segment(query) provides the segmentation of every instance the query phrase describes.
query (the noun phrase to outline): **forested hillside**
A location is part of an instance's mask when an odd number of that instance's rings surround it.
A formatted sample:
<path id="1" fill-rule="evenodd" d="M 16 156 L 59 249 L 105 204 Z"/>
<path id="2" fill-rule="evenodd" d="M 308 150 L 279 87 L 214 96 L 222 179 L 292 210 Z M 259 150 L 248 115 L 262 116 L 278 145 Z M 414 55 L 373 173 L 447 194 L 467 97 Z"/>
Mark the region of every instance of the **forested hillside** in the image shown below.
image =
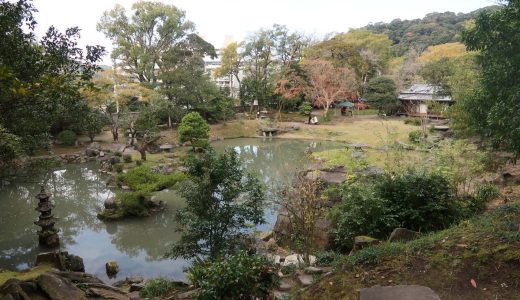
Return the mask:
<path id="1" fill-rule="evenodd" d="M 382 33 L 388 35 L 394 44 L 392 47 L 395 55 L 400 56 L 412 49 L 420 53 L 424 51 L 429 46 L 453 42 L 460 42 L 462 32 L 469 21 L 474 19 L 481 11 L 496 10 L 500 6 L 490 6 L 482 8 L 466 14 L 462 13 L 447 12 L 439 13 L 436 12 L 428 14 L 422 19 L 407 20 L 395 19 L 389 23 L 380 22 L 368 25 L 363 28 L 374 33 Z"/>

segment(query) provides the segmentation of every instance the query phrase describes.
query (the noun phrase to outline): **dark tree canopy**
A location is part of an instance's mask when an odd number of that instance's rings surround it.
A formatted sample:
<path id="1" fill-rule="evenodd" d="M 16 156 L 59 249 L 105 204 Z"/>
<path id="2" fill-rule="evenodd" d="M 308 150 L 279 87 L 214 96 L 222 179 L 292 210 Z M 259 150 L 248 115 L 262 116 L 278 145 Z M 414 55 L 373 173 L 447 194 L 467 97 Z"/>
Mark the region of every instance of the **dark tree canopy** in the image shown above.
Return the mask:
<path id="1" fill-rule="evenodd" d="M 494 145 L 514 152 L 517 156 L 520 155 L 520 30 L 520 2 L 515 0 L 504 1 L 505 5 L 501 10 L 490 12 L 484 12 L 478 16 L 474 26 L 464 33 L 463 39 L 469 50 L 475 50 L 480 51 L 476 60 L 481 67 L 481 87 L 466 104 L 472 110 L 468 112 L 473 121 L 471 122 L 481 136 L 492 141 Z"/>
<path id="2" fill-rule="evenodd" d="M 52 127 L 70 126 L 72 122 L 78 121 L 84 111 L 84 102 L 79 91 L 81 87 L 86 85 L 91 77 L 98 69 L 96 63 L 104 53 L 104 48 L 100 46 L 87 46 L 86 51 L 78 48 L 77 43 L 80 31 L 77 27 L 69 28 L 63 34 L 51 26 L 40 41 L 36 40 L 33 31 L 36 24 L 33 14 L 36 10 L 30 1 L 22 0 L 15 2 L 0 0 L 0 83 L 0 124 L 7 131 L 21 139 L 21 144 L 24 150 L 30 152 L 48 143 Z"/>
<path id="3" fill-rule="evenodd" d="M 391 113 L 395 112 L 397 106 L 398 106 L 396 90 L 396 85 L 393 79 L 389 77 L 382 76 L 371 79 L 368 84 L 366 93 L 364 94 L 364 98 L 373 106 L 377 108 L 386 113 Z"/>
<path id="4" fill-rule="evenodd" d="M 490 6 L 466 14 L 462 13 L 456 14 L 452 12 L 436 13 L 432 13 L 428 14 L 422 19 L 407 20 L 395 19 L 389 23 L 385 23 L 381 22 L 368 25 L 363 28 L 376 33 L 384 33 L 395 43 L 392 47 L 394 53 L 399 56 L 404 54 L 413 49 L 419 53 L 425 50 L 429 46 L 460 41 L 466 22 L 475 18 L 481 11 L 492 11 L 497 9 L 497 6 Z"/>
<path id="5" fill-rule="evenodd" d="M 170 254 L 171 257 L 219 259 L 226 256 L 240 249 L 240 238 L 244 235 L 246 226 L 264 223 L 263 214 L 264 193 L 257 178 L 243 170 L 237 153 L 233 151 L 228 151 L 222 154 L 218 154 L 210 148 L 200 159 L 194 156 L 189 157 L 186 163 L 189 179 L 180 190 L 187 203 L 186 208 L 178 210 L 177 217 L 182 235 L 181 240 L 175 244 Z"/>

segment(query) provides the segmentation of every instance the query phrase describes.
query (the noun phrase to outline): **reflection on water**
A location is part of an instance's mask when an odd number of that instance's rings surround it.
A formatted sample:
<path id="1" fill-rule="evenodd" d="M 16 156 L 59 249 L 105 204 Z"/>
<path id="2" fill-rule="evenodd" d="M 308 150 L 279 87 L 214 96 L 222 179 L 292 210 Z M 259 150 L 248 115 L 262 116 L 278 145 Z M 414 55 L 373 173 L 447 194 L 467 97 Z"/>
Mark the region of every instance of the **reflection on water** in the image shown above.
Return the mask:
<path id="1" fill-rule="evenodd" d="M 233 149 L 239 154 L 245 169 L 251 172 L 256 173 L 262 182 L 266 187 L 266 193 L 269 200 L 275 200 L 279 191 L 281 186 L 289 183 L 293 177 L 295 171 L 305 169 L 311 161 L 305 153 L 307 149 L 315 152 L 340 147 L 342 144 L 330 142 L 318 142 L 298 140 L 267 139 L 242 138 L 238 139 L 223 140 L 213 144 L 216 149 L 222 151 L 227 148 Z M 266 208 L 266 219 L 267 223 L 258 227 L 259 230 L 267 230 L 273 227 L 276 220 L 276 207 L 272 206 Z"/>
<path id="2" fill-rule="evenodd" d="M 60 228 L 61 249 L 83 257 L 87 272 L 92 273 L 107 281 L 104 266 L 107 261 L 116 260 L 120 266 L 120 271 L 115 281 L 135 273 L 149 277 L 162 276 L 178 280 L 184 279 L 183 268 L 190 264 L 183 260 L 171 260 L 163 258 L 171 242 L 177 241 L 179 237 L 174 219 L 174 212 L 185 203 L 172 191 L 162 191 L 156 196 L 167 203 L 168 209 L 149 218 L 141 219 L 132 219 L 115 222 L 103 222 L 97 219 L 96 212 L 102 207 L 104 200 L 114 195 L 105 185 L 106 178 L 98 173 L 96 163 L 84 165 L 70 165 L 54 171 L 30 178 L 21 178 L 0 190 L 0 268 L 15 269 L 23 269 L 31 266 L 35 260 L 36 254 L 43 250 L 38 247 L 36 231 L 39 229 L 33 224 L 39 214 L 33 209 L 38 202 L 34 197 L 39 191 L 40 184 L 44 183 L 52 195 L 51 199 L 56 205 L 54 215 L 59 219 L 55 227 Z M 281 184 L 288 182 L 295 170 L 304 166 L 308 161 L 304 154 L 306 148 L 313 145 L 318 150 L 334 147 L 331 143 L 319 144 L 302 141 L 279 140 L 265 141 L 258 139 L 237 139 L 217 142 L 213 146 L 219 151 L 231 147 L 240 153 L 245 168 L 256 173 L 266 186 L 268 197 L 276 197 L 275 189 Z M 266 209 L 268 223 L 260 229 L 270 228 L 276 218 L 273 210 Z"/>

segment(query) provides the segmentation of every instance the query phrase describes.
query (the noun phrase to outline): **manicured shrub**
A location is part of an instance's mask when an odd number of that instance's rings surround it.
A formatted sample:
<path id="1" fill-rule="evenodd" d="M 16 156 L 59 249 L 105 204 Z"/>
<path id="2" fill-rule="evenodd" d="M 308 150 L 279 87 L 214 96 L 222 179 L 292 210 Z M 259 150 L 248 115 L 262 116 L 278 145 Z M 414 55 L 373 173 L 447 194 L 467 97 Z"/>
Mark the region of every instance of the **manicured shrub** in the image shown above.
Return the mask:
<path id="1" fill-rule="evenodd" d="M 135 192 L 121 192 L 115 195 L 119 203 L 119 208 L 121 211 L 122 215 L 126 216 L 141 217 L 150 215 L 150 208 L 148 204 L 149 193 L 141 191 Z"/>
<path id="2" fill-rule="evenodd" d="M 185 175 L 180 172 L 176 172 L 169 174 L 164 174 L 155 172 L 148 166 L 139 166 L 129 170 L 125 173 L 118 174 L 117 180 L 131 189 L 137 191 L 143 191 L 150 192 L 157 191 L 173 187 L 179 182 L 185 180 Z"/>
<path id="3" fill-rule="evenodd" d="M 57 139 L 64 145 L 69 146 L 74 146 L 77 137 L 76 133 L 70 130 L 64 130 L 57 135 Z"/>
<path id="4" fill-rule="evenodd" d="M 251 255 L 244 251 L 242 251 L 221 261 L 202 263 L 196 263 L 188 269 L 188 276 L 192 283 L 199 288 L 196 299 L 254 299 L 258 298 L 263 299 L 268 295 L 271 290 L 279 286 L 279 278 L 271 264 L 265 257 L 257 255 Z"/>
<path id="5" fill-rule="evenodd" d="M 132 156 L 129 154 L 123 154 L 123 161 L 126 163 L 128 163 L 132 162 Z"/>
<path id="6" fill-rule="evenodd" d="M 203 148 L 207 147 L 209 144 L 209 136 L 210 128 L 206 121 L 196 112 L 191 112 L 186 115 L 182 118 L 181 122 L 178 128 L 178 134 L 180 143 L 190 142 L 190 143 L 194 150 L 196 147 Z"/>

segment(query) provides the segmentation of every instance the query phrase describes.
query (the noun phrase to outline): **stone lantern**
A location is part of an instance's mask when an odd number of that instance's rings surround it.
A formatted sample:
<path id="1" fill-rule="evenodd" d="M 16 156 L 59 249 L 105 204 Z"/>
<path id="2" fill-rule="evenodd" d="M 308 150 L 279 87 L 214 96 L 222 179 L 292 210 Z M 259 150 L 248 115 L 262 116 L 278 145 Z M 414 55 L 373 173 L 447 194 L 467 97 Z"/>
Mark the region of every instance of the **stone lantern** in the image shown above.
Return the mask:
<path id="1" fill-rule="evenodd" d="M 50 195 L 45 189 L 42 184 L 40 193 L 36 197 L 39 201 L 36 211 L 40 212 L 40 215 L 38 221 L 35 221 L 34 224 L 41 227 L 41 231 L 38 231 L 39 241 L 39 245 L 47 247 L 55 247 L 59 246 L 59 241 L 58 230 L 54 228 L 56 220 L 52 214 L 52 208 L 55 206 L 49 201 Z"/>

